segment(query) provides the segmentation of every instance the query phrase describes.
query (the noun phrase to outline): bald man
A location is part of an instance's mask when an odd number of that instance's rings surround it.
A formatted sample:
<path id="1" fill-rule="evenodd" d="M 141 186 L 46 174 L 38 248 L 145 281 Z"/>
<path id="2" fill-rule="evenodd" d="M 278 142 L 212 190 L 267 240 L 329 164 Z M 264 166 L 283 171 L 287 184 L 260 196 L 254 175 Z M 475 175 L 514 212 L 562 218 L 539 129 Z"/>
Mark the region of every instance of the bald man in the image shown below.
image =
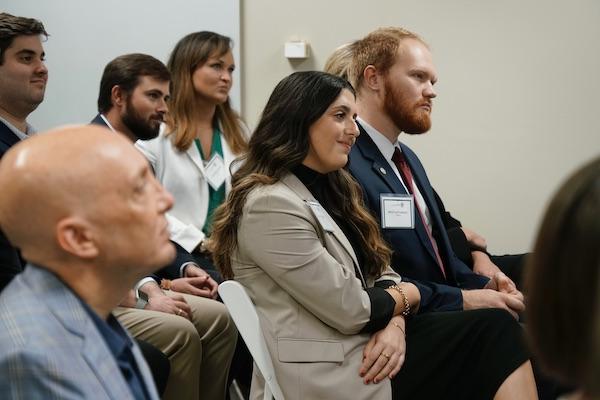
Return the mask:
<path id="1" fill-rule="evenodd" d="M 23 272 L 11 281 L 0 297 L 0 394 L 12 399 L 52 398 L 137 399 L 158 399 L 149 370 L 137 346 L 111 313 L 136 281 L 171 261 L 176 253 L 170 242 L 165 214 L 173 204 L 172 198 L 155 179 L 142 155 L 121 135 L 107 135 L 104 128 L 88 126 L 66 128 L 33 137 L 12 147 L 0 161 L 0 225 L 11 242 L 18 246 L 29 263 Z"/>

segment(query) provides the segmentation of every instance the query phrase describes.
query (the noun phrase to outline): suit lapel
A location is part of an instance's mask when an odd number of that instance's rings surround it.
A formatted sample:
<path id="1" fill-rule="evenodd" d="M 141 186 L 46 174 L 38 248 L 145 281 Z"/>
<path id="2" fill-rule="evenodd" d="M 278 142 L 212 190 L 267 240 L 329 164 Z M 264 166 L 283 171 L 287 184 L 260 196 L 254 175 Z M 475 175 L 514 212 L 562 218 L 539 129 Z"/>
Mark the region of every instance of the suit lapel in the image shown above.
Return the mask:
<path id="1" fill-rule="evenodd" d="M 81 349 L 82 356 L 86 361 L 112 399 L 120 399 L 131 398 L 132 394 L 129 388 L 121 374 L 120 370 L 115 360 L 107 346 L 104 340 L 100 335 L 91 320 L 88 320 L 83 331 L 83 341 Z"/>
<path id="2" fill-rule="evenodd" d="M 417 160 L 413 156 L 411 150 L 401 143 L 400 145 L 403 153 L 405 154 L 405 158 L 411 170 L 414 179 L 428 208 L 433 229 L 434 233 L 437 227 L 440 230 L 445 229 L 433 193 L 433 191 L 424 171 Z M 442 238 L 436 238 L 438 246 L 438 250 L 441 256 L 446 253 L 442 244 Z M 432 248 L 430 252 L 434 255 Z"/>
<path id="3" fill-rule="evenodd" d="M 11 129 L 2 122 L 0 122 L 0 141 L 2 142 L 9 148 L 11 147 L 20 141 L 19 137 L 17 137 Z"/>
<path id="4" fill-rule="evenodd" d="M 412 152 L 404 144 L 400 143 L 400 146 L 406 161 L 409 166 L 416 184 L 428 208 L 431 220 L 432 230 L 441 223 L 441 219 L 437 210 L 431 189 L 423 169 L 419 167 L 417 160 L 412 156 Z M 438 264 L 436 255 L 428 236 L 424 229 L 426 228 L 423 226 L 422 236 L 420 235 L 422 241 L 426 241 L 426 247 L 429 253 L 435 261 Z M 441 243 L 438 243 L 438 250 L 442 255 L 442 247 Z M 440 242 L 437 238 L 436 242 Z"/>
<path id="5" fill-rule="evenodd" d="M 406 190 L 391 167 L 367 132 L 357 123 L 361 132 L 356 142 L 356 146 L 364 158 L 372 162 L 371 167 L 376 175 L 385 182 L 386 186 L 390 189 L 390 193 L 401 194 L 407 194 Z M 433 260 L 437 263 L 437 258 L 431 242 L 421 219 L 418 215 L 415 215 L 415 229 L 417 236 Z M 422 180 L 419 173 L 415 174 L 412 163 L 408 162 L 419 188 L 423 195 L 423 189 Z M 405 147 L 402 147 L 402 151 L 405 152 Z M 430 204 L 428 200 L 425 200 Z"/>
<path id="6" fill-rule="evenodd" d="M 371 161 L 371 167 L 375 175 L 379 177 L 386 185 L 389 189 L 390 193 L 407 194 L 406 190 L 390 166 L 368 134 L 358 122 L 357 124 L 360 130 L 360 134 L 356 141 L 356 148 L 360 151 L 364 158 Z"/>
<path id="7" fill-rule="evenodd" d="M 220 137 L 223 154 L 223 158 L 225 167 L 227 171 L 230 171 L 231 165 L 233 161 L 234 161 L 236 157 L 231 150 L 223 134 L 221 134 Z M 232 174 L 226 172 L 226 194 L 231 190 L 231 178 Z M 234 172 L 240 167 L 234 164 L 235 170 L 231 172 Z"/>
<path id="8" fill-rule="evenodd" d="M 364 287 L 366 287 L 366 283 L 356 257 L 356 255 L 350 243 L 335 221 L 329 216 L 334 228 L 332 234 L 337 241 L 351 258 L 353 262 L 355 270 Z M 309 201 L 317 201 L 310 192 L 295 175 L 290 174 L 282 179 L 282 182 L 297 194 L 304 202 Z M 310 208 L 307 204 L 306 208 Z"/>
<path id="9" fill-rule="evenodd" d="M 191 143 L 193 144 L 186 150 L 186 154 L 191 160 L 198 169 L 203 177 L 205 174 L 204 165 L 202 160 L 198 149 L 195 143 Z"/>
<path id="10" fill-rule="evenodd" d="M 436 204 L 435 200 L 433 197 L 433 193 L 426 177 L 422 168 L 418 168 L 418 162 L 414 158 L 411 153 L 404 144 L 400 144 L 401 149 L 410 168 L 413 175 L 414 180 L 418 187 L 421 194 L 422 195 L 433 218 L 433 214 L 437 207 L 432 207 L 432 205 Z"/>
<path id="11" fill-rule="evenodd" d="M 91 124 L 102 126 L 106 127 L 110 129 L 110 127 L 109 127 L 101 116 L 101 114 L 97 114 L 94 118 L 90 123 Z"/>
<path id="12" fill-rule="evenodd" d="M 29 265 L 26 270 L 27 274 L 25 279 L 35 292 L 44 298 L 48 309 L 63 326 L 65 330 L 81 339 L 81 354 L 107 393 L 114 399 L 128 399 L 132 397 L 131 393 L 111 352 L 78 298 L 71 290 L 67 290 L 64 283 L 56 276 L 44 269 Z"/>
<path id="13" fill-rule="evenodd" d="M 128 334 L 133 343 L 132 351 L 139 370 L 141 374 L 147 389 L 152 399 L 159 399 L 159 395 L 156 389 L 156 385 L 153 379 L 152 374 L 148 365 L 139 347 L 129 332 L 125 330 Z"/>

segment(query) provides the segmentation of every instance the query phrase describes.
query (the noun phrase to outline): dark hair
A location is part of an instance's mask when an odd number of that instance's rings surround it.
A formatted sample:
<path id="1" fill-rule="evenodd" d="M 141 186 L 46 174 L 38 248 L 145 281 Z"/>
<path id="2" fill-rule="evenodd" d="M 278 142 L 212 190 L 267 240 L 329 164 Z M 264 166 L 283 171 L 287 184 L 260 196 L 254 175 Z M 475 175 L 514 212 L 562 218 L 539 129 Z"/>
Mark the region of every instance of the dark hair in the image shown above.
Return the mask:
<path id="1" fill-rule="evenodd" d="M 197 100 L 192 78 L 194 71 L 201 66 L 213 55 L 220 57 L 232 49 L 232 41 L 229 37 L 208 31 L 189 33 L 177 43 L 170 56 L 167 65 L 172 75 L 171 88 L 171 97 L 169 103 L 169 113 L 166 118 L 166 122 L 175 147 L 181 151 L 187 150 L 192 144 L 197 134 L 193 125 L 194 116 L 197 112 L 196 106 Z M 214 117 L 214 123 L 221 123 L 223 130 L 223 135 L 234 154 L 239 154 L 247 148 L 247 141 L 240 128 L 240 118 L 230 105 L 229 98 L 223 103 L 217 105 Z"/>
<path id="2" fill-rule="evenodd" d="M 101 79 L 98 100 L 98 111 L 104 113 L 108 111 L 112 108 L 111 93 L 114 86 L 119 86 L 125 93 L 131 93 L 139 83 L 139 78 L 143 76 L 149 76 L 163 82 L 170 81 L 170 73 L 164 64 L 157 59 L 149 55 L 138 53 L 133 53 L 120 56 L 108 63 L 105 68 Z"/>
<path id="3" fill-rule="evenodd" d="M 277 182 L 305 159 L 309 150 L 309 129 L 338 97 L 344 88 L 354 93 L 354 88 L 345 80 L 323 72 L 308 71 L 294 73 L 282 80 L 275 88 L 269 99 L 256 129 L 251 137 L 247 154 L 240 159 L 241 167 L 232 177 L 232 189 L 226 202 L 216 210 L 210 245 L 215 262 L 226 278 L 233 278 L 230 256 L 237 246 L 237 228 L 247 196 L 257 186 Z M 346 170 L 342 169 L 327 174 L 328 180 L 328 191 L 331 195 L 331 203 L 337 205 L 338 209 L 328 210 L 348 220 L 359 231 L 361 244 L 366 250 L 366 265 L 370 266 L 369 274 L 376 277 L 389 263 L 391 254 L 381 236 L 375 220 L 363 205 L 360 187 Z"/>
<path id="4" fill-rule="evenodd" d="M 15 16 L 7 13 L 0 13 L 0 65 L 2 65 L 4 61 L 4 53 L 12 44 L 13 40 L 18 36 L 42 35 L 46 38 L 49 36 L 41 22 L 35 19 Z"/>
<path id="5" fill-rule="evenodd" d="M 533 254 L 530 258 L 527 267 L 526 283 L 528 304 L 527 327 L 529 331 L 532 346 L 540 362 L 549 372 L 571 385 L 578 385 L 589 395 L 600 396 L 600 382 L 597 377 L 600 366 L 600 158 L 596 158 L 573 175 L 562 185 L 549 204 L 538 234 Z"/>

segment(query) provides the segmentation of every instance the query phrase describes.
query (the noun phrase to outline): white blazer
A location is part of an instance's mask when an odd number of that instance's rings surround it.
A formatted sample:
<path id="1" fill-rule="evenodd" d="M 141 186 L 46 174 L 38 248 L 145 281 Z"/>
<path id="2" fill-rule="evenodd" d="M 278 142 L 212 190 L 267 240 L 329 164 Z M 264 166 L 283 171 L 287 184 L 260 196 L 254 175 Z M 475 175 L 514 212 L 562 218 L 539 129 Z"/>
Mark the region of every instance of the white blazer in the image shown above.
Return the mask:
<path id="1" fill-rule="evenodd" d="M 157 138 L 146 141 L 138 140 L 135 145 L 142 151 L 153 167 L 156 177 L 163 186 L 174 196 L 175 204 L 167 215 L 170 229 L 171 239 L 190 252 L 194 250 L 205 237 L 202 229 L 207 219 L 209 199 L 209 185 L 205 176 L 204 164 L 196 146 L 192 144 L 187 150 L 182 152 L 175 148 L 170 137 L 165 135 L 164 124 Z M 231 190 L 231 180 L 230 167 L 235 157 L 222 134 L 221 136 L 224 164 L 226 171 L 226 194 Z"/>

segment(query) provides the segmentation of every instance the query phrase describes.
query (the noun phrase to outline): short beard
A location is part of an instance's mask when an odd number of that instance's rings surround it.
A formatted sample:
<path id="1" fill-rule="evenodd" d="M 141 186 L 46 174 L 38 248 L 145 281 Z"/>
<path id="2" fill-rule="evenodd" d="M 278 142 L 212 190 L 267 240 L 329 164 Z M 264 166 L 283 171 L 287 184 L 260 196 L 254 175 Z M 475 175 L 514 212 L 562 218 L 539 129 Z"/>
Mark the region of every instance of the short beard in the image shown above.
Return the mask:
<path id="1" fill-rule="evenodd" d="M 123 123 L 133 134 L 138 140 L 150 140 L 155 138 L 158 136 L 160 129 L 160 124 L 158 124 L 154 127 L 150 125 L 150 121 L 145 121 L 136 111 L 131 104 L 130 99 L 127 100 L 125 112 L 121 118 Z"/>
<path id="2" fill-rule="evenodd" d="M 394 90 L 386 79 L 385 87 L 384 110 L 400 131 L 409 134 L 421 134 L 427 132 L 431 127 L 431 119 L 429 113 L 416 109 L 416 105 L 403 98 L 402 94 Z"/>

